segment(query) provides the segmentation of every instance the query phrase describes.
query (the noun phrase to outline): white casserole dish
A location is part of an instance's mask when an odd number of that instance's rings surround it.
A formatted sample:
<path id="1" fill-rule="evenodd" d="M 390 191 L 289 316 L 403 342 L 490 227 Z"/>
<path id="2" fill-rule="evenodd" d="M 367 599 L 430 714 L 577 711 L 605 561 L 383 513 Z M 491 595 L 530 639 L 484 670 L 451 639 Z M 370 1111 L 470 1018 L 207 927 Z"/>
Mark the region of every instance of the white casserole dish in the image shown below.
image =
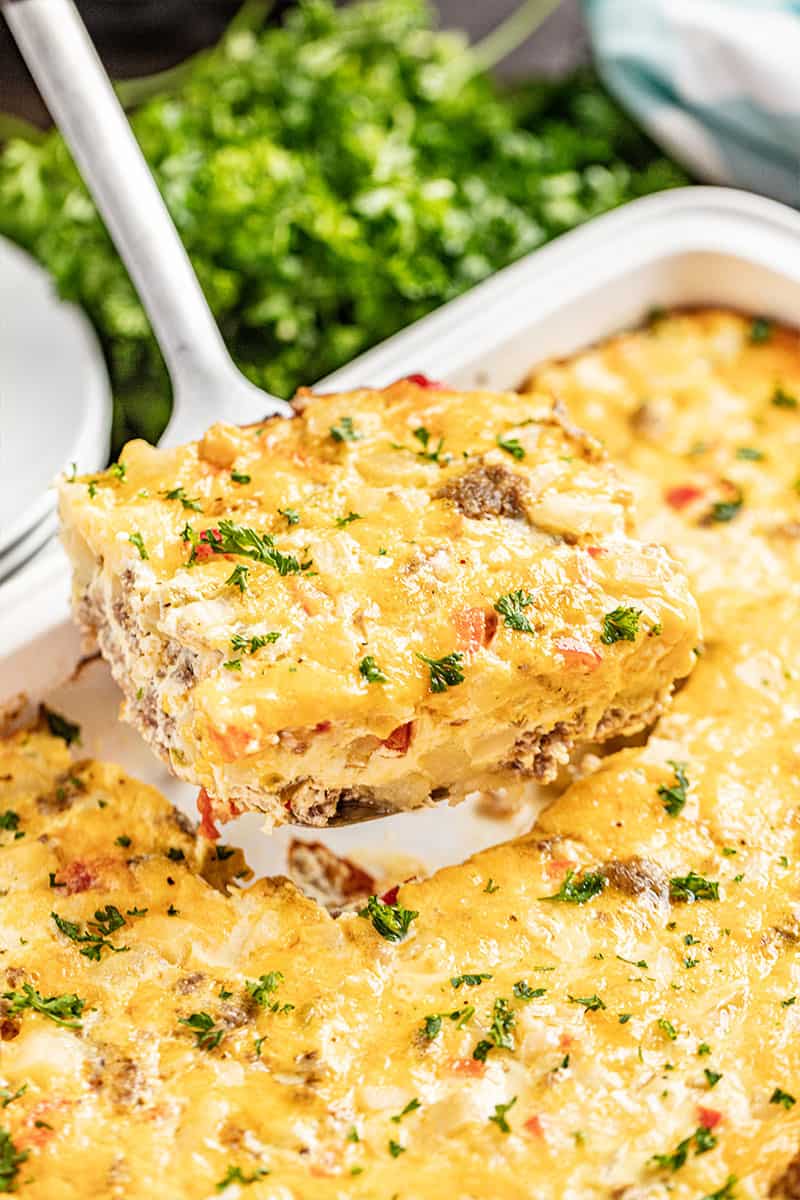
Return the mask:
<path id="1" fill-rule="evenodd" d="M 800 327 L 800 215 L 787 207 L 746 193 L 710 188 L 688 188 L 642 199 L 594 221 L 523 260 L 322 381 L 320 391 L 387 383 L 414 371 L 464 387 L 514 388 L 541 359 L 564 355 L 638 321 L 653 307 L 720 305 L 768 315 Z M 116 762 L 163 791 L 181 808 L 194 818 L 196 789 L 175 782 L 134 731 L 117 720 L 119 695 L 103 662 L 93 661 L 74 674 L 80 658 L 80 642 L 68 616 L 69 580 L 64 556 L 53 550 L 0 589 L 0 706 L 21 709 L 21 694 L 30 705 L 44 700 L 82 724 L 84 752 Z M 484 846 L 510 837 L 530 826 L 530 808 L 504 821 L 482 818 L 470 802 L 455 809 L 421 811 L 347 829 L 301 834 L 306 840 L 321 839 L 339 853 L 358 852 L 360 861 L 385 861 L 387 856 L 408 856 L 430 868 L 461 860 Z M 253 813 L 226 827 L 225 839 L 242 847 L 257 874 L 282 872 L 292 830 L 284 828 L 267 839 L 260 831 L 260 818 Z"/>

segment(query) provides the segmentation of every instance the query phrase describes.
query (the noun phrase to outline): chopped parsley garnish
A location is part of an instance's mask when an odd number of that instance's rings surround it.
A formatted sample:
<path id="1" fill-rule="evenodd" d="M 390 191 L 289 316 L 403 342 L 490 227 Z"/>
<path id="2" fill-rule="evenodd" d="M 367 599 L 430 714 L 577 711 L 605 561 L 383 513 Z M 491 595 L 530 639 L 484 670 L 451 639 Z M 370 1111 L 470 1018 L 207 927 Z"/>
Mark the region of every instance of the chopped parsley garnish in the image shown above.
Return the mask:
<path id="1" fill-rule="evenodd" d="M 658 796 L 662 799 L 665 811 L 671 816 L 676 817 L 686 805 L 689 782 L 685 774 L 686 764 L 668 760 L 668 764 L 672 769 L 676 780 L 671 786 L 661 785 L 658 789 Z"/>
<path id="2" fill-rule="evenodd" d="M 464 986 L 478 986 L 484 982 L 492 979 L 492 975 L 487 973 L 480 973 L 474 974 L 468 973 L 457 976 L 451 977 L 450 982 L 453 987 L 458 989 Z"/>
<path id="3" fill-rule="evenodd" d="M 167 851 L 167 856 L 170 860 L 176 862 L 185 860 L 185 853 L 181 848 L 171 847 Z"/>
<path id="4" fill-rule="evenodd" d="M 776 1087 L 771 1096 L 769 1102 L 772 1104 L 781 1105 L 784 1109 L 789 1110 L 795 1105 L 796 1101 L 794 1096 L 778 1087 Z"/>
<path id="5" fill-rule="evenodd" d="M 378 666 L 373 656 L 365 656 L 361 661 L 359 665 L 359 672 L 365 678 L 368 683 L 381 683 L 388 682 L 388 678 Z"/>
<path id="6" fill-rule="evenodd" d="M 278 513 L 285 518 L 289 526 L 293 526 L 299 523 L 300 519 L 300 514 L 296 509 L 289 507 L 282 509 L 277 509 Z"/>
<path id="7" fill-rule="evenodd" d="M 126 910 L 126 915 L 133 917 L 141 917 L 147 914 L 149 910 L 148 908 L 141 908 L 135 907 L 135 908 Z"/>
<path id="8" fill-rule="evenodd" d="M 28 983 L 24 983 L 21 991 L 11 991 L 3 993 L 3 999 L 9 1002 L 10 1006 L 8 1011 L 12 1015 L 27 1009 L 37 1012 L 64 1027 L 75 1029 L 81 1029 L 81 1016 L 86 1003 L 75 994 L 63 994 L 58 996 L 44 997 Z"/>
<path id="9" fill-rule="evenodd" d="M 692 902 L 698 900 L 719 900 L 719 882 L 711 881 L 691 870 L 685 877 L 671 877 L 670 882 L 670 899 L 679 902 Z"/>
<path id="10" fill-rule="evenodd" d="M 361 435 L 356 429 L 350 416 L 343 416 L 337 423 L 330 427 L 330 435 L 337 443 L 352 442 L 360 440 Z"/>
<path id="11" fill-rule="evenodd" d="M 191 1014 L 188 1018 L 180 1018 L 179 1023 L 186 1025 L 194 1032 L 196 1040 L 196 1047 L 210 1051 L 214 1050 L 220 1043 L 224 1036 L 224 1029 L 216 1027 L 213 1019 L 205 1010 Z"/>
<path id="12" fill-rule="evenodd" d="M 109 904 L 103 909 L 95 910 L 94 921 L 86 922 L 86 927 L 82 930 L 79 923 L 66 920 L 54 912 L 50 914 L 60 932 L 73 941 L 82 944 L 81 955 L 92 961 L 99 962 L 104 948 L 116 953 L 127 951 L 129 947 L 125 946 L 119 947 L 108 941 L 110 935 L 126 924 L 125 919 L 116 907 Z"/>
<path id="13" fill-rule="evenodd" d="M 545 995 L 547 989 L 543 987 L 533 988 L 524 980 L 519 980 L 513 984 L 513 995 L 517 998 L 527 1002 L 533 999 L 541 997 Z"/>
<path id="14" fill-rule="evenodd" d="M 81 733 L 80 725 L 71 722 L 62 715 L 42 705 L 41 710 L 45 718 L 49 731 L 53 736 L 61 738 L 69 745 L 80 741 Z"/>
<path id="15" fill-rule="evenodd" d="M 337 528 L 342 528 L 358 520 L 362 519 L 361 515 L 351 510 L 346 516 L 338 517 L 335 521 Z"/>
<path id="16" fill-rule="evenodd" d="M 204 531 L 200 536 L 201 544 L 208 545 L 214 553 L 239 555 L 273 567 L 281 576 L 300 573 L 310 567 L 311 562 L 300 564 L 294 555 L 283 553 L 275 547 L 273 537 L 267 533 L 261 533 L 249 527 L 239 526 L 227 519 L 222 519 L 217 528 Z"/>
<path id="17" fill-rule="evenodd" d="M 494 1002 L 492 1014 L 492 1023 L 487 1039 L 480 1040 L 476 1045 L 473 1052 L 473 1058 L 480 1061 L 485 1061 L 492 1048 L 514 1049 L 513 1029 L 516 1021 L 516 1015 L 505 998 L 499 997 Z"/>
<path id="18" fill-rule="evenodd" d="M 698 1044 L 696 1052 L 698 1056 L 707 1056 L 711 1054 L 711 1047 L 706 1043 L 705 1042 Z"/>
<path id="19" fill-rule="evenodd" d="M 259 649 L 268 644 L 274 644 L 281 635 L 277 630 L 263 635 L 252 635 L 248 637 L 238 634 L 234 634 L 231 639 L 231 647 L 233 651 L 245 651 L 252 655 Z"/>
<path id="20" fill-rule="evenodd" d="M 538 897 L 542 900 L 583 905 L 602 892 L 606 882 L 605 876 L 601 873 L 586 872 L 581 878 L 576 880 L 574 870 L 569 870 L 558 892 L 553 895 Z"/>
<path id="21" fill-rule="evenodd" d="M 504 618 L 504 625 L 514 630 L 533 634 L 534 629 L 523 609 L 533 604 L 535 599 L 531 593 L 519 589 L 500 597 L 494 605 L 494 610 Z"/>
<path id="22" fill-rule="evenodd" d="M 588 1011 L 597 1011 L 607 1008 L 602 999 L 596 994 L 586 997 L 575 997 L 568 993 L 568 999 L 570 1003 L 581 1005 Z"/>
<path id="23" fill-rule="evenodd" d="M 94 499 L 97 493 L 97 486 L 96 481 L 92 480 L 87 484 L 87 489 L 90 499 Z"/>
<path id="24" fill-rule="evenodd" d="M 725 1181 L 723 1185 L 712 1193 L 708 1193 L 700 1199 L 702 1200 L 735 1200 L 734 1188 L 738 1180 L 737 1176 L 730 1174 Z"/>
<path id="25" fill-rule="evenodd" d="M 641 611 L 632 607 L 620 606 L 603 616 L 603 626 L 600 640 L 603 644 L 610 645 L 620 641 L 635 641 L 638 628 Z"/>
<path id="26" fill-rule="evenodd" d="M 263 1168 L 259 1168 L 249 1174 L 245 1175 L 240 1167 L 231 1165 L 230 1164 L 224 1177 L 215 1184 L 216 1191 L 224 1191 L 230 1184 L 234 1183 L 246 1185 L 251 1184 L 268 1175 L 269 1171 Z"/>
<path id="27" fill-rule="evenodd" d="M 429 667 L 430 677 L 430 690 L 435 693 L 440 693 L 463 682 L 465 677 L 462 668 L 465 656 L 459 651 L 455 651 L 438 659 L 431 658 L 421 653 L 417 653 L 417 657 Z"/>
<path id="28" fill-rule="evenodd" d="M 744 461 L 763 461 L 766 455 L 761 451 L 752 447 L 742 446 L 737 448 L 736 453 L 737 460 Z"/>
<path id="29" fill-rule="evenodd" d="M 795 1004 L 797 999 L 796 995 L 793 995 L 781 1001 L 781 1005 L 784 1007 L 789 1007 Z"/>
<path id="30" fill-rule="evenodd" d="M 713 1149 L 717 1143 L 717 1138 L 707 1127 L 700 1125 L 691 1135 L 680 1142 L 674 1151 L 668 1154 L 654 1155 L 651 1161 L 658 1168 L 674 1172 L 681 1168 L 686 1163 L 690 1149 L 694 1146 L 695 1157 Z"/>
<path id="31" fill-rule="evenodd" d="M 507 1134 L 511 1132 L 511 1128 L 505 1116 L 517 1102 L 517 1098 L 515 1095 L 510 1101 L 504 1104 L 500 1103 L 496 1104 L 494 1114 L 489 1117 L 489 1121 L 495 1123 L 502 1132 Z"/>
<path id="32" fill-rule="evenodd" d="M 618 1016 L 618 1022 L 621 1024 L 625 1024 L 629 1022 L 631 1018 L 632 1014 L 628 1013 L 620 1013 Z"/>
<path id="33" fill-rule="evenodd" d="M 394 1115 L 390 1118 L 393 1123 L 399 1124 L 405 1116 L 419 1109 L 421 1106 L 419 1099 L 415 1098 L 409 1101 L 400 1113 Z"/>
<path id="34" fill-rule="evenodd" d="M 27 1084 L 22 1084 L 13 1094 L 8 1088 L 0 1087 L 0 1107 L 5 1108 L 25 1094 L 27 1090 Z"/>
<path id="35" fill-rule="evenodd" d="M 223 664 L 223 668 L 232 671 L 241 671 L 242 667 L 241 659 L 234 659 L 226 660 Z"/>
<path id="36" fill-rule="evenodd" d="M 0 1192 L 13 1192 L 16 1187 L 16 1179 L 21 1165 L 29 1158 L 29 1150 L 17 1151 L 9 1131 L 4 1128 L 0 1128 Z"/>
<path id="37" fill-rule="evenodd" d="M 793 395 L 784 390 L 779 384 L 774 389 L 771 399 L 772 405 L 779 408 L 794 409 L 798 408 L 798 399 Z"/>
<path id="38" fill-rule="evenodd" d="M 483 891 L 488 894 L 492 894 L 498 890 L 500 885 L 495 883 L 493 879 L 489 878 Z"/>
<path id="39" fill-rule="evenodd" d="M 708 517 L 715 522 L 726 523 L 734 519 L 739 513 L 743 504 L 743 494 L 740 488 L 736 488 L 734 497 L 729 500 L 718 501 L 713 504 Z"/>
<path id="40" fill-rule="evenodd" d="M 7 810 L 0 815 L 0 830 L 16 832 L 18 830 L 20 818 L 18 813 L 12 810 Z"/>
<path id="41" fill-rule="evenodd" d="M 658 1019 L 657 1024 L 668 1039 L 673 1041 L 677 1039 L 677 1032 L 673 1024 L 664 1017 Z"/>
<path id="42" fill-rule="evenodd" d="M 502 435 L 498 435 L 496 441 L 497 446 L 502 450 L 512 456 L 515 460 L 520 461 L 525 458 L 525 450 L 517 438 L 509 438 Z"/>
<path id="43" fill-rule="evenodd" d="M 389 1152 L 393 1158 L 397 1158 L 400 1154 L 405 1152 L 406 1148 L 396 1141 L 391 1139 L 388 1144 Z"/>
<path id="44" fill-rule="evenodd" d="M 135 532 L 128 535 L 128 541 L 135 546 L 138 551 L 139 555 L 142 560 L 146 560 L 150 557 L 145 546 L 141 532 Z"/>
<path id="45" fill-rule="evenodd" d="M 425 1017 L 424 1019 L 422 1032 L 424 1037 L 429 1040 L 435 1039 L 441 1031 L 443 1017 L 439 1014 L 433 1014 Z"/>
<path id="46" fill-rule="evenodd" d="M 187 496 L 183 486 L 179 486 L 161 493 L 166 500 L 179 500 L 184 510 L 191 510 L 199 512 L 203 511 L 201 506 L 197 500 Z"/>
<path id="47" fill-rule="evenodd" d="M 272 971 L 261 975 L 256 981 L 246 981 L 246 988 L 253 1002 L 258 1006 L 275 1013 L 292 1011 L 293 1005 L 282 1005 L 277 1001 L 271 1001 L 270 997 L 276 992 L 284 977 L 281 971 Z"/>
<path id="48" fill-rule="evenodd" d="M 431 437 L 430 431 L 424 427 L 419 427 L 413 431 L 413 435 L 422 445 L 423 449 L 417 452 L 420 457 L 432 462 L 439 462 L 444 443 L 444 439 L 440 437 L 435 448 L 429 448 Z"/>
<path id="49" fill-rule="evenodd" d="M 123 848 L 128 848 L 131 844 L 131 840 L 130 836 L 124 834 L 120 834 L 115 840 L 115 844 Z"/>
<path id="50" fill-rule="evenodd" d="M 709 1089 L 712 1089 L 722 1077 L 722 1074 L 714 1071 L 708 1068 L 704 1068 L 704 1075 Z"/>
<path id="51" fill-rule="evenodd" d="M 249 568 L 242 564 L 237 564 L 229 577 L 225 580 L 226 586 L 233 586 L 239 589 L 240 593 L 244 593 L 248 585 Z"/>
<path id="52" fill-rule="evenodd" d="M 773 331 L 773 322 L 768 318 L 761 316 L 756 316 L 751 323 L 749 333 L 749 340 L 751 344 L 762 344 L 766 343 L 771 339 Z"/>
<path id="53" fill-rule="evenodd" d="M 109 474 L 120 482 L 125 479 L 127 470 L 126 465 L 122 460 L 114 463 L 108 468 Z"/>
<path id="54" fill-rule="evenodd" d="M 251 481 L 251 477 L 249 474 L 240 472 L 236 470 L 231 470 L 231 480 L 238 485 L 248 485 Z"/>
<path id="55" fill-rule="evenodd" d="M 373 894 L 368 900 L 367 905 L 359 911 L 358 915 L 363 918 L 369 919 L 377 933 L 386 940 L 392 942 L 400 942 L 407 936 L 412 922 L 420 915 L 417 911 L 407 909 L 398 903 L 388 904 Z"/>

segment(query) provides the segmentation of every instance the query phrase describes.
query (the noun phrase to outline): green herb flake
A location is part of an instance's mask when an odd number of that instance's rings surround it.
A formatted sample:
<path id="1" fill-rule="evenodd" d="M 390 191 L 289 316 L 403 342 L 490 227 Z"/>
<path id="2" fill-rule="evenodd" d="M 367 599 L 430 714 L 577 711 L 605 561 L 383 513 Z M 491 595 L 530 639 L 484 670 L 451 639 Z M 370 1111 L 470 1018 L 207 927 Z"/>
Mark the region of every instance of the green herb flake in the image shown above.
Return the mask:
<path id="1" fill-rule="evenodd" d="M 658 1027 L 665 1035 L 669 1040 L 673 1041 L 677 1039 L 677 1031 L 672 1023 L 667 1019 L 662 1017 L 658 1019 L 657 1023 Z"/>
<path id="2" fill-rule="evenodd" d="M 520 461 L 526 457 L 526 451 L 517 438 L 502 435 L 498 435 L 496 441 L 497 446 L 516 460 Z"/>
<path id="3" fill-rule="evenodd" d="M 81 1017 L 86 1003 L 75 994 L 64 994 L 56 996 L 44 997 L 30 983 L 23 983 L 21 991 L 11 991 L 3 993 L 3 999 L 9 1003 L 8 1014 L 14 1015 L 27 1009 L 39 1013 L 61 1026 L 78 1030 L 82 1028 Z"/>
<path id="4" fill-rule="evenodd" d="M 216 528 L 203 531 L 198 543 L 209 546 L 214 554 L 231 554 L 246 557 L 252 560 L 272 567 L 282 576 L 301 573 L 311 566 L 311 562 L 301 564 L 294 555 L 281 552 L 274 544 L 274 540 L 269 533 L 261 532 L 249 527 L 238 525 L 227 519 L 222 519 Z"/>
<path id="5" fill-rule="evenodd" d="M 16 1190 L 16 1180 L 21 1164 L 28 1160 L 29 1154 L 28 1150 L 18 1151 L 8 1130 L 0 1127 L 0 1192 L 9 1193 Z"/>
<path id="6" fill-rule="evenodd" d="M 740 488 L 736 488 L 734 497 L 729 500 L 718 501 L 713 504 L 709 513 L 709 519 L 714 522 L 725 523 L 729 522 L 735 518 L 739 513 L 743 505 L 743 494 Z"/>
<path id="7" fill-rule="evenodd" d="M 720 1188 L 711 1193 L 707 1193 L 701 1200 L 735 1200 L 735 1186 L 738 1181 L 737 1176 L 730 1174 Z"/>
<path id="8" fill-rule="evenodd" d="M 343 528 L 354 522 L 362 519 L 361 515 L 355 512 L 351 511 L 345 516 L 339 517 L 335 519 L 336 528 Z"/>
<path id="9" fill-rule="evenodd" d="M 419 1099 L 415 1098 L 407 1103 L 400 1113 L 394 1115 L 390 1118 L 393 1123 L 399 1124 L 405 1116 L 419 1109 L 421 1106 Z"/>
<path id="10" fill-rule="evenodd" d="M 368 655 L 363 658 L 359 665 L 359 672 L 364 679 L 369 683 L 383 683 L 388 682 L 388 676 L 381 670 L 373 656 Z"/>
<path id="11" fill-rule="evenodd" d="M 15 832 L 18 830 L 20 819 L 19 814 L 12 810 L 7 810 L 0 815 L 0 830 Z"/>
<path id="12" fill-rule="evenodd" d="M 737 447 L 736 454 L 736 459 L 740 461 L 751 461 L 755 462 L 764 460 L 766 456 L 763 452 L 755 448 L 746 446 Z"/>
<path id="13" fill-rule="evenodd" d="M 463 986 L 478 986 L 485 981 L 491 980 L 493 976 L 487 973 L 468 973 L 449 978 L 453 988 L 459 989 Z"/>
<path id="14" fill-rule="evenodd" d="M 498 997 L 494 1003 L 492 1013 L 492 1022 L 487 1039 L 481 1039 L 476 1045 L 473 1051 L 473 1058 L 479 1061 L 486 1061 L 489 1052 L 495 1048 L 512 1050 L 515 1046 L 513 1032 L 516 1021 L 516 1014 L 509 1006 L 509 1001 L 502 997 Z"/>
<path id="15" fill-rule="evenodd" d="M 225 670 L 241 672 L 242 668 L 242 663 L 240 658 L 226 660 L 222 665 Z"/>
<path id="16" fill-rule="evenodd" d="M 172 489 L 160 493 L 167 500 L 180 502 L 184 510 L 188 510 L 202 512 L 202 507 L 197 500 L 187 496 L 183 486 L 178 486 Z"/>
<path id="17" fill-rule="evenodd" d="M 284 979 L 282 972 L 278 971 L 271 971 L 262 975 L 255 981 L 246 981 L 245 986 L 254 1004 L 262 1008 L 267 1008 L 271 1003 L 270 998 L 277 990 Z"/>
<path id="18" fill-rule="evenodd" d="M 795 1105 L 796 1101 L 794 1096 L 778 1087 L 776 1087 L 773 1092 L 770 1098 L 770 1104 L 779 1105 L 788 1111 Z"/>
<path id="19" fill-rule="evenodd" d="M 231 639 L 231 647 L 234 652 L 244 651 L 252 655 L 267 644 L 275 644 L 281 635 L 280 632 L 273 631 L 262 635 L 257 635 L 245 636 L 235 633 Z"/>
<path id="20" fill-rule="evenodd" d="M 242 594 L 247 590 L 248 584 L 249 568 L 245 565 L 241 564 L 237 564 L 234 568 L 230 576 L 225 581 L 226 586 L 237 587 Z"/>
<path id="21" fill-rule="evenodd" d="M 41 709 L 46 721 L 49 731 L 53 736 L 61 738 L 69 745 L 80 742 L 81 736 L 81 726 L 70 721 L 62 715 L 43 705 Z"/>
<path id="22" fill-rule="evenodd" d="M 456 651 L 437 659 L 431 658 L 421 653 L 417 653 L 417 657 L 428 666 L 430 677 L 430 690 L 434 693 L 441 693 L 454 686 L 461 684 L 465 677 L 462 668 L 464 661 L 463 653 Z"/>
<path id="23" fill-rule="evenodd" d="M 601 893 L 606 884 L 605 876 L 601 873 L 586 872 L 580 879 L 575 879 L 575 870 L 569 870 L 558 892 L 552 895 L 539 897 L 540 900 L 581 905 L 586 903 Z"/>
<path id="24" fill-rule="evenodd" d="M 707 879 L 691 870 L 686 876 L 670 878 L 670 899 L 674 902 L 692 902 L 702 900 L 719 900 L 719 883 Z"/>
<path id="25" fill-rule="evenodd" d="M 798 399 L 793 395 L 784 390 L 780 385 L 776 385 L 771 397 L 771 404 L 776 407 L 794 410 L 798 408 Z"/>
<path id="26" fill-rule="evenodd" d="M 188 1018 L 179 1018 L 179 1023 L 187 1026 L 194 1033 L 197 1048 L 212 1051 L 218 1047 L 224 1037 L 225 1029 L 216 1026 L 213 1018 L 206 1011 L 200 1011 L 191 1014 Z"/>
<path id="27" fill-rule="evenodd" d="M 525 607 L 529 607 L 535 602 L 535 597 L 521 588 L 500 597 L 493 606 L 496 612 L 504 618 L 504 625 L 516 631 L 528 633 L 534 633 L 534 628 L 524 611 Z"/>
<path id="28" fill-rule="evenodd" d="M 547 989 L 543 987 L 533 988 L 524 980 L 519 980 L 513 984 L 513 995 L 517 998 L 527 1002 L 545 995 Z"/>
<path id="29" fill-rule="evenodd" d="M 331 426 L 329 431 L 332 439 L 337 443 L 354 442 L 361 439 L 361 435 L 356 429 L 350 416 L 342 416 L 338 422 Z"/>
<path id="30" fill-rule="evenodd" d="M 388 1145 L 389 1151 L 393 1158 L 397 1158 L 401 1154 L 405 1152 L 406 1148 L 396 1141 L 390 1138 Z"/>
<path id="31" fill-rule="evenodd" d="M 586 997 L 578 997 L 568 994 L 568 1002 L 582 1006 L 588 1011 L 595 1011 L 604 1010 L 606 1006 L 602 999 L 596 994 Z"/>
<path id="32" fill-rule="evenodd" d="M 499 884 L 496 884 L 492 878 L 489 878 L 483 890 L 487 894 L 492 894 L 499 890 Z"/>
<path id="33" fill-rule="evenodd" d="M 240 472 L 236 470 L 231 470 L 231 479 L 233 483 L 241 486 L 249 484 L 251 481 L 251 476 L 246 473 Z"/>
<path id="34" fill-rule="evenodd" d="M 54 912 L 50 914 L 58 929 L 64 936 L 77 943 L 82 944 L 81 955 L 94 962 L 100 962 L 103 949 L 116 953 L 128 951 L 128 946 L 118 947 L 108 940 L 111 935 L 126 924 L 125 919 L 115 905 L 109 905 L 95 911 L 94 920 L 87 922 L 83 930 L 79 924 L 63 918 Z"/>
<path id="35" fill-rule="evenodd" d="M 398 903 L 388 904 L 373 894 L 368 900 L 367 905 L 359 911 L 358 916 L 370 920 L 377 933 L 386 940 L 395 943 L 402 941 L 408 935 L 411 923 L 420 915 L 417 911 L 407 909 Z"/>
<path id="36" fill-rule="evenodd" d="M 668 815 L 675 817 L 681 812 L 687 802 L 689 783 L 685 773 L 686 764 L 668 760 L 668 765 L 672 768 L 675 780 L 671 786 L 662 785 L 658 787 L 658 796 L 662 799 L 664 808 Z"/>
<path id="37" fill-rule="evenodd" d="M 699 1156 L 713 1149 L 717 1143 L 717 1138 L 709 1129 L 701 1124 L 691 1135 L 680 1142 L 674 1151 L 668 1154 L 654 1155 L 651 1161 L 654 1166 L 663 1170 L 678 1171 L 686 1162 L 690 1151 L 693 1147 L 695 1156 Z"/>
<path id="38" fill-rule="evenodd" d="M 23 1096 L 27 1091 L 27 1084 L 22 1084 L 13 1094 L 8 1088 L 0 1087 L 0 1107 L 5 1108 L 15 1101 Z"/>
<path id="39" fill-rule="evenodd" d="M 497 1125 L 501 1132 L 507 1134 L 511 1132 L 511 1128 L 507 1120 L 507 1113 L 513 1108 L 517 1101 L 517 1096 L 514 1096 L 511 1100 L 504 1104 L 500 1103 L 496 1104 L 494 1114 L 489 1117 L 489 1121 Z"/>
<path id="40" fill-rule="evenodd" d="M 629 606 L 620 606 L 604 615 L 602 631 L 600 639 L 603 644 L 610 645 L 620 641 L 635 641 L 638 630 L 641 611 Z"/>
<path id="41" fill-rule="evenodd" d="M 704 1068 L 704 1076 L 709 1090 L 713 1088 L 719 1081 L 722 1077 L 722 1074 L 713 1070 L 708 1068 Z"/>
<path id="42" fill-rule="evenodd" d="M 632 1014 L 628 1013 L 620 1013 L 618 1016 L 618 1022 L 621 1024 L 625 1024 L 629 1022 L 631 1018 Z"/>
<path id="43" fill-rule="evenodd" d="M 140 559 L 146 560 L 150 557 L 145 546 L 142 534 L 138 532 L 135 532 L 128 535 L 128 541 L 135 546 L 139 554 Z"/>
<path id="44" fill-rule="evenodd" d="M 764 344 L 770 341 L 773 333 L 773 323 L 770 319 L 763 316 L 758 316 L 753 318 L 750 326 L 748 339 L 751 344 L 757 345 Z"/>
<path id="45" fill-rule="evenodd" d="M 215 1184 L 216 1191 L 224 1191 L 230 1184 L 236 1184 L 249 1185 L 268 1175 L 269 1171 L 261 1167 L 246 1175 L 239 1166 L 229 1165 L 225 1176 Z"/>
<path id="46" fill-rule="evenodd" d="M 122 834 L 115 839 L 115 844 L 123 848 L 129 848 L 131 845 L 131 839 L 128 835 Z"/>

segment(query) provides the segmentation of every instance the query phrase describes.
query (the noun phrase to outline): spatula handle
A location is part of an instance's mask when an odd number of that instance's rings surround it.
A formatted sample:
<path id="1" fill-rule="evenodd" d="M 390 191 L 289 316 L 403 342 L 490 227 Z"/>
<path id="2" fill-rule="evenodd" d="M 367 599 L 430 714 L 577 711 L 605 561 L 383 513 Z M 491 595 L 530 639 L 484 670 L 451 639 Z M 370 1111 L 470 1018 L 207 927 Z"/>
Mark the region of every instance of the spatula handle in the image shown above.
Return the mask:
<path id="1" fill-rule="evenodd" d="M 144 305 L 167 364 L 175 393 L 184 399 L 193 393 L 198 399 L 225 381 L 236 390 L 236 372 L 182 243 L 99 58 L 72 0 L 0 0 L 0 7 L 50 111 L 68 143 Z M 209 417 L 196 413 L 199 421 Z"/>

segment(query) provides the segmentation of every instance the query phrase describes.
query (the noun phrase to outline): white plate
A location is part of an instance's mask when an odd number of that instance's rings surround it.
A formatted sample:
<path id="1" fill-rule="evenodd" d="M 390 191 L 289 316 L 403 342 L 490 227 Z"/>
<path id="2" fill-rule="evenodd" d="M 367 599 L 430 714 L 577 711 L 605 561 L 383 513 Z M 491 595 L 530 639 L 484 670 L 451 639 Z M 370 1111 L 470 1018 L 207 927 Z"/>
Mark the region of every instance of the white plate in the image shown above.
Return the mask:
<path id="1" fill-rule="evenodd" d="M 74 461 L 80 471 L 91 471 L 103 466 L 107 458 L 111 424 L 111 396 L 103 355 L 88 320 L 77 307 L 59 300 L 45 271 L 20 249 L 0 238 L 0 556 L 50 515 L 56 504 L 51 482 Z M 0 573 L 8 574 L 1 562 Z"/>
<path id="2" fill-rule="evenodd" d="M 769 314 L 800 327 L 800 215 L 782 205 L 740 192 L 696 187 L 667 193 L 633 203 L 538 251 L 322 382 L 323 389 L 385 383 L 417 370 L 466 386 L 514 387 L 541 358 L 567 353 L 637 321 L 655 306 L 716 304 Z M 119 762 L 136 776 L 158 786 L 194 819 L 196 790 L 175 782 L 132 729 L 119 723 L 116 710 L 118 693 L 104 664 L 97 660 L 68 679 L 79 658 L 79 640 L 68 614 L 69 579 L 63 552 L 48 554 L 48 561 L 37 559 L 0 590 L 0 705 L 23 692 L 34 703 L 44 698 L 84 724 L 84 752 Z M 489 821 L 466 804 L 453 809 L 418 811 L 343 830 L 303 831 L 299 836 L 321 840 L 339 852 L 360 850 L 374 860 L 388 853 L 411 856 L 431 869 L 462 860 L 482 847 L 517 834 L 533 820 L 533 807 L 510 821 Z M 244 849 L 257 874 L 280 872 L 290 829 L 267 839 L 259 830 L 259 817 L 249 815 L 225 827 L 226 840 Z"/>

